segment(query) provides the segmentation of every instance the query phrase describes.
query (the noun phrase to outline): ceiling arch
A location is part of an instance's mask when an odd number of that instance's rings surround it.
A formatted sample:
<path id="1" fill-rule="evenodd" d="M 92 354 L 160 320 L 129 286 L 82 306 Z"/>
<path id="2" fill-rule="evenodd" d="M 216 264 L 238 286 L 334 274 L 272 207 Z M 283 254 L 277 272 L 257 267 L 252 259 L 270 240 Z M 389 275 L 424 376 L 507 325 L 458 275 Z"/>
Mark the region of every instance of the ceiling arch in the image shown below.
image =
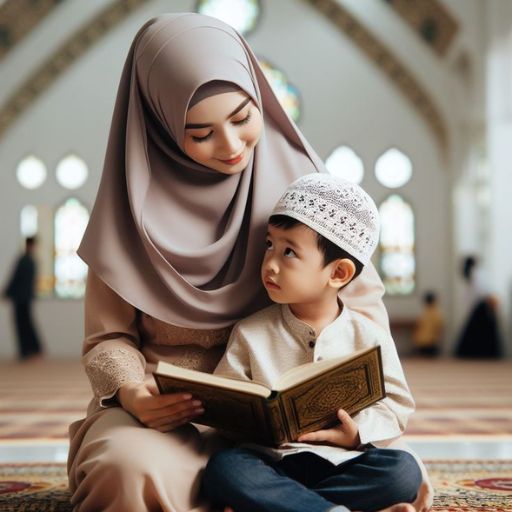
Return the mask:
<path id="1" fill-rule="evenodd" d="M 408 68 L 399 60 L 397 56 L 380 41 L 360 22 L 346 9 L 335 0 L 307 0 L 359 48 L 381 71 L 405 97 L 427 124 L 434 135 L 443 153 L 446 157 L 448 146 L 448 139 L 447 128 L 439 110 L 430 96 Z"/>
<path id="2" fill-rule="evenodd" d="M 423 0 L 383 0 L 402 18 L 421 39 L 441 57 L 445 56 L 459 29 L 459 25 L 456 19 L 447 7 L 446 7 L 438 0 L 430 0 L 426 2 Z"/>
<path id="3" fill-rule="evenodd" d="M 108 7 L 100 12 L 65 42 L 23 82 L 0 109 L 0 137 L 35 100 L 56 81 L 58 77 L 87 51 L 94 44 L 98 41 L 136 9 L 144 4 L 149 0 L 117 0 Z"/>
<path id="4" fill-rule="evenodd" d="M 0 3 L 0 60 L 19 42 L 33 30 L 62 0 L 41 0 L 37 1 L 29 0 L 6 0 Z"/>
<path id="5" fill-rule="evenodd" d="M 391 81 L 410 103 L 427 124 L 438 142 L 442 152 L 446 154 L 448 144 L 446 127 L 443 118 L 430 96 L 403 63 L 358 20 L 335 0 L 308 0 L 311 5 L 355 44 Z M 29 76 L 0 109 L 0 138 L 22 113 L 47 89 L 56 81 L 58 77 L 87 51 L 91 46 L 97 42 L 130 14 L 150 0 L 117 0 L 87 23 L 59 48 L 38 68 Z"/>

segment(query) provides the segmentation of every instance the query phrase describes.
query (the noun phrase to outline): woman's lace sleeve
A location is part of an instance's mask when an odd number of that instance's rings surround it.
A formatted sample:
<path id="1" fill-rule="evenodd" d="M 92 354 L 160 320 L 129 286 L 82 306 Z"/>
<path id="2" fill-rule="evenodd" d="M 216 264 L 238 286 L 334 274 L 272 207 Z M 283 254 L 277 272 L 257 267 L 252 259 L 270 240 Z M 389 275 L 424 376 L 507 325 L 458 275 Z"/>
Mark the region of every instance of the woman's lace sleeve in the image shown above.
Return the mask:
<path id="1" fill-rule="evenodd" d="M 114 399 L 111 403 L 106 403 L 106 399 L 113 399 L 119 387 L 128 382 L 143 382 L 146 362 L 141 350 L 141 341 L 138 323 L 138 312 L 134 306 L 126 302 L 103 282 L 99 277 L 89 270 L 85 298 L 85 334 L 82 363 L 89 378 L 95 397 L 102 406 L 117 404 Z"/>
<path id="2" fill-rule="evenodd" d="M 86 364 L 85 369 L 90 381 L 95 396 L 103 407 L 109 404 L 104 401 L 113 398 L 119 388 L 124 384 L 130 382 L 144 382 L 144 366 L 137 354 L 130 350 L 122 348 L 114 348 L 109 350 L 101 351 Z"/>

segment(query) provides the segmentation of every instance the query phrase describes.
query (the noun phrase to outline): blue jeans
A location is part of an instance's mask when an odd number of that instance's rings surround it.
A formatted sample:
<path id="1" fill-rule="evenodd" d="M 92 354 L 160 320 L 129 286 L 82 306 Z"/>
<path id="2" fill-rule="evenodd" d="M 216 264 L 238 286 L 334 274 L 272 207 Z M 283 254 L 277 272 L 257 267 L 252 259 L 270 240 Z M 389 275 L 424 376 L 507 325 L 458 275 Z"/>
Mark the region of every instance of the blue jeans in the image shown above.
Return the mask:
<path id="1" fill-rule="evenodd" d="M 234 448 L 219 452 L 212 457 L 207 465 L 203 478 L 203 490 L 215 506 L 221 507 L 229 505 L 237 512 L 326 512 L 339 505 L 358 511 L 375 511 L 397 503 L 414 501 L 422 479 L 421 471 L 413 456 L 404 451 L 372 448 L 357 457 L 337 466 L 312 453 L 305 452 L 288 456 L 278 461 L 269 458 L 262 454 L 241 448 Z"/>

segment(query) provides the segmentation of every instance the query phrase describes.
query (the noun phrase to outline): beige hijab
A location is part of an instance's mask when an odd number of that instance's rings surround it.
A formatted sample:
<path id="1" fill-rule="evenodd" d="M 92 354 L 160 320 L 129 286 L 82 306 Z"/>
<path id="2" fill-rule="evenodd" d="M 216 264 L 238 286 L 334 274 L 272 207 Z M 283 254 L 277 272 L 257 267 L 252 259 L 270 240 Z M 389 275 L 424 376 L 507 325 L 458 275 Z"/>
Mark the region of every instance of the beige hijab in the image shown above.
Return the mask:
<path id="1" fill-rule="evenodd" d="M 268 304 L 269 300 L 260 282 L 260 266 L 265 246 L 266 223 L 273 206 L 287 185 L 300 176 L 323 169 L 322 163 L 284 112 L 246 42 L 231 27 L 216 19 L 196 14 L 163 15 L 150 21 L 136 35 L 125 64 L 118 91 L 100 187 L 87 229 L 78 252 L 81 257 L 102 280 L 129 303 L 152 316 L 174 325 L 196 328 L 219 328 L 227 326 Z M 213 81 L 222 81 L 234 84 L 251 96 L 263 115 L 264 129 L 251 161 L 242 173 L 231 176 L 220 174 L 193 161 L 183 153 L 184 131 L 187 108 L 195 92 L 203 85 Z"/>

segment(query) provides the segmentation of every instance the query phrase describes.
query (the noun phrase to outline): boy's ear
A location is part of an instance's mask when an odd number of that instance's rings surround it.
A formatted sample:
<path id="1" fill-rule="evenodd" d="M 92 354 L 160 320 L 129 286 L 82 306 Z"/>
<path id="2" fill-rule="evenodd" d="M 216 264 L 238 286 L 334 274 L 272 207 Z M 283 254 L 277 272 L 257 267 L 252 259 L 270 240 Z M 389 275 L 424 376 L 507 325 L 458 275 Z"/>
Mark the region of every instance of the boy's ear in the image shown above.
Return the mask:
<path id="1" fill-rule="evenodd" d="M 350 282 L 355 274 L 356 270 L 355 264 L 348 258 L 344 258 L 335 261 L 333 265 L 329 282 L 330 286 L 338 289 L 344 286 Z"/>

